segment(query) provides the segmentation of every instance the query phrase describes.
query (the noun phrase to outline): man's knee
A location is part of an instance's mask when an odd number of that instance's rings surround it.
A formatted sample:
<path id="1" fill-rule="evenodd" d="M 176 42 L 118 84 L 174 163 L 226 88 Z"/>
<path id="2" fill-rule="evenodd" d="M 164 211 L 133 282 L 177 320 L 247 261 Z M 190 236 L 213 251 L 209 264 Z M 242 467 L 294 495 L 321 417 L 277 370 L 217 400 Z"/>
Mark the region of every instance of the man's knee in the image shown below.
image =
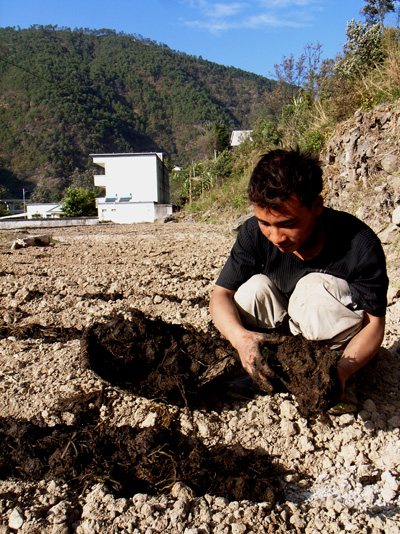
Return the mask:
<path id="1" fill-rule="evenodd" d="M 362 310 L 355 310 L 352 301 L 351 292 L 347 282 L 334 276 L 322 273 L 311 273 L 299 280 L 289 302 L 289 313 L 291 320 L 291 331 L 296 334 L 300 333 L 309 340 L 332 340 L 343 342 L 347 341 L 357 333 L 362 328 L 363 314 Z"/>
<path id="2" fill-rule="evenodd" d="M 270 279 L 266 276 L 262 274 L 253 275 L 253 276 L 240 286 L 235 294 L 235 300 L 238 302 L 245 300 L 261 299 L 273 289 L 274 285 Z"/>
<path id="3" fill-rule="evenodd" d="M 281 323 L 287 313 L 287 299 L 267 276 L 262 274 L 258 274 L 253 276 L 240 287 L 235 294 L 234 300 L 244 325 L 250 328 L 273 328 Z"/>

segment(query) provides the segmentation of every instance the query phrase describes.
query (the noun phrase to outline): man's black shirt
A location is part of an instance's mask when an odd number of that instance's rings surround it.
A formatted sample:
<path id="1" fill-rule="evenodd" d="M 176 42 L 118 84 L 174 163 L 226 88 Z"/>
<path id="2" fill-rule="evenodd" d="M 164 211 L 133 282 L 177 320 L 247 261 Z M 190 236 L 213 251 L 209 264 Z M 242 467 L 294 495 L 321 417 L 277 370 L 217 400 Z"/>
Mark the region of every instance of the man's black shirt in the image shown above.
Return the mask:
<path id="1" fill-rule="evenodd" d="M 385 257 L 380 241 L 372 230 L 364 223 L 352 215 L 325 207 L 323 212 L 326 234 L 324 245 L 320 253 L 310 260 L 302 260 L 294 254 L 282 252 L 265 237 L 259 228 L 257 219 L 253 217 L 246 221 L 240 230 L 230 255 L 216 283 L 227 289 L 236 290 L 253 275 L 262 273 L 268 276 L 282 292 L 289 296 L 300 278 L 312 272 L 319 272 L 332 275 L 347 281 L 351 291 L 353 301 L 359 309 L 378 317 L 385 317 L 387 302 L 386 297 L 388 285 Z"/>

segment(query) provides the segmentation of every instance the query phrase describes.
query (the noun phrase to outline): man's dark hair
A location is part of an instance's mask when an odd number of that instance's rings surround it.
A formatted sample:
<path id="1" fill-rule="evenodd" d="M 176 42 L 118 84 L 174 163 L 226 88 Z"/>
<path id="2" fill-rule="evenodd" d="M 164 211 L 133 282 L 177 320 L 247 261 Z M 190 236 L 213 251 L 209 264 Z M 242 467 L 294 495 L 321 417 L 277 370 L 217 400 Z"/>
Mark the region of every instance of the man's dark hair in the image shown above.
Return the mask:
<path id="1" fill-rule="evenodd" d="M 251 202 L 262 208 L 277 208 L 292 195 L 296 195 L 304 206 L 310 209 L 312 205 L 321 193 L 323 185 L 322 176 L 322 171 L 318 157 L 311 153 L 301 152 L 298 148 L 293 150 L 276 149 L 264 155 L 253 170 L 248 186 L 248 197 Z"/>

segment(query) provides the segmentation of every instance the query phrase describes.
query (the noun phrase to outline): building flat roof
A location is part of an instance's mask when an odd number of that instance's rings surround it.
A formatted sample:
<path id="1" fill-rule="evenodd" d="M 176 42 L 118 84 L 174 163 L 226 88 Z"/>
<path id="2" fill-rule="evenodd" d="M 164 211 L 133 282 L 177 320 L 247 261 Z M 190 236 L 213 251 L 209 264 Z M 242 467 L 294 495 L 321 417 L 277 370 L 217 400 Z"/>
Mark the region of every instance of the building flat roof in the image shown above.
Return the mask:
<path id="1" fill-rule="evenodd" d="M 127 156 L 147 156 L 149 155 L 162 156 L 162 153 L 152 152 L 140 152 L 136 153 L 108 153 L 94 154 L 90 154 L 91 157 L 108 157 Z"/>

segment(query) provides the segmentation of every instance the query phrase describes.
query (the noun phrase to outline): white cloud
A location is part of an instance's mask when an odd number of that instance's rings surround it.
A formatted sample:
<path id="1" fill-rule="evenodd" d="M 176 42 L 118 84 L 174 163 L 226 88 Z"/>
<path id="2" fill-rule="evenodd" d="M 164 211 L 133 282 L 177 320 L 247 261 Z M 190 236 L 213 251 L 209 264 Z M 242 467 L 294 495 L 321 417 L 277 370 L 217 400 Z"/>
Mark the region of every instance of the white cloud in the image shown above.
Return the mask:
<path id="1" fill-rule="evenodd" d="M 234 16 L 243 10 L 247 5 L 242 3 L 224 4 L 218 3 L 213 5 L 213 9 L 215 10 L 213 14 L 217 18 Z"/>
<path id="2" fill-rule="evenodd" d="M 248 7 L 248 3 L 238 2 L 214 2 L 207 0 L 186 0 L 186 2 L 192 9 L 196 10 L 205 17 L 210 18 L 221 18 L 234 16 L 240 12 L 247 7 Z"/>
<path id="3" fill-rule="evenodd" d="M 209 31 L 209 32 L 218 34 L 219 33 L 233 28 L 234 26 L 232 24 L 230 25 L 224 22 L 212 21 L 208 21 L 192 20 L 190 21 L 184 21 L 184 24 L 191 27 Z"/>
<path id="4" fill-rule="evenodd" d="M 257 29 L 255 28 L 276 27 L 304 27 L 305 23 L 298 20 L 288 19 L 279 18 L 275 16 L 266 14 L 262 14 L 262 15 L 250 17 L 243 21 L 242 25 L 243 27 Z"/>
<path id="5" fill-rule="evenodd" d="M 303 27 L 308 25 L 312 22 L 313 10 L 319 10 L 323 4 L 321 0 L 248 0 L 244 2 L 215 2 L 208 0 L 184 0 L 196 13 L 196 18 L 192 20 L 184 20 L 184 24 L 215 33 L 220 33 L 228 30 L 244 28 L 260 29 L 286 27 Z"/>
<path id="6" fill-rule="evenodd" d="M 268 9 L 281 8 L 285 8 L 293 6 L 308 6 L 312 4 L 318 3 L 318 0 L 304 0 L 258 0 L 258 4 L 263 7 Z"/>

